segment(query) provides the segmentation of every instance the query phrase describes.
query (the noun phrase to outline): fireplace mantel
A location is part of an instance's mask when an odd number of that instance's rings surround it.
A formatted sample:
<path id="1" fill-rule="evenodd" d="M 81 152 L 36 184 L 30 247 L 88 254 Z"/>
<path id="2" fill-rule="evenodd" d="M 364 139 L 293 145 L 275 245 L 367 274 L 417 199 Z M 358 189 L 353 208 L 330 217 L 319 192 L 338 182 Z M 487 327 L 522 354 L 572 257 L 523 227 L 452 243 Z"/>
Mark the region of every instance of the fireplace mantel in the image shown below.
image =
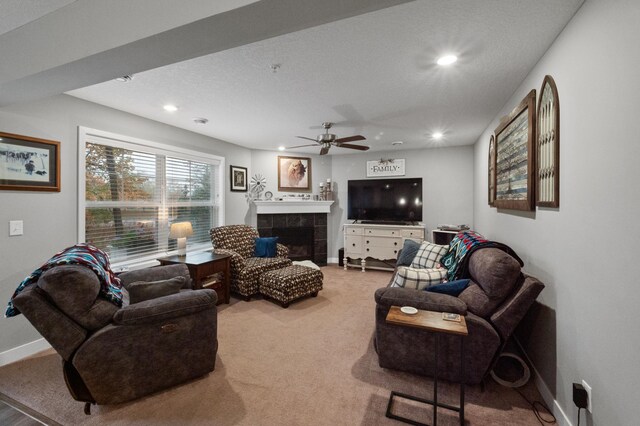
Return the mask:
<path id="1" fill-rule="evenodd" d="M 256 214 L 280 214 L 303 213 L 330 213 L 330 209 L 334 201 L 320 201 L 302 200 L 288 201 L 252 201 L 256 206 Z"/>

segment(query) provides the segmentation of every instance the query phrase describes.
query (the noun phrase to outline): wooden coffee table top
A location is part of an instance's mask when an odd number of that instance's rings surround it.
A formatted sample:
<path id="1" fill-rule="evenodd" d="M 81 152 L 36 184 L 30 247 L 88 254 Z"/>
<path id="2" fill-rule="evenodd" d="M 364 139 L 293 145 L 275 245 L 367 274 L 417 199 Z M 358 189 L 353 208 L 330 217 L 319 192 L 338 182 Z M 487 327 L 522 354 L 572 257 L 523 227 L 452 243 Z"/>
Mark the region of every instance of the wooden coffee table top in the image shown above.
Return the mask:
<path id="1" fill-rule="evenodd" d="M 388 323 L 422 329 L 430 331 L 467 336 L 468 332 L 466 324 L 465 317 L 461 316 L 461 322 L 451 321 L 442 320 L 442 312 L 437 312 L 422 310 L 418 310 L 417 314 L 411 315 L 403 313 L 398 306 L 392 306 L 389 311 L 386 320 Z"/>

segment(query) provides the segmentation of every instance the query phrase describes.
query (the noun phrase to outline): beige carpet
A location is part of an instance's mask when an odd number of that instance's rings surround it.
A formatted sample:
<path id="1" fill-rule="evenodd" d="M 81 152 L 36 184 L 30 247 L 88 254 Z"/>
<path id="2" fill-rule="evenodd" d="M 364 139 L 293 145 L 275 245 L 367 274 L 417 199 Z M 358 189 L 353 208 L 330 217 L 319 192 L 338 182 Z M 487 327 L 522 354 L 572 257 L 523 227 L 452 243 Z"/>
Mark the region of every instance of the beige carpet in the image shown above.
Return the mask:
<path id="1" fill-rule="evenodd" d="M 385 272 L 350 270 L 346 272 L 336 266 L 322 267 L 325 276 L 324 289 L 317 297 L 294 303 L 287 309 L 262 299 L 246 302 L 232 299 L 232 305 L 222 305 L 219 311 L 219 348 L 216 370 L 203 378 L 131 403 L 114 406 L 93 406 L 91 416 L 84 416 L 83 404 L 72 400 L 64 384 L 59 357 L 52 351 L 46 351 L 34 357 L 0 368 L 0 394 L 63 425 L 167 425 L 182 424 L 207 425 L 402 425 L 384 416 L 390 389 L 431 398 L 431 379 L 379 368 L 371 340 L 374 324 L 374 290 L 387 284 L 390 274 Z M 478 387 L 467 387 L 466 423 L 476 425 L 538 425 L 537 421 L 526 402 L 514 391 L 488 381 L 485 393 Z M 397 413 L 431 423 L 431 409 L 426 405 L 395 404 Z M 458 387 L 442 381 L 439 390 L 440 399 L 453 404 L 457 403 Z M 455 413 L 439 410 L 439 425 L 459 424 Z M 523 391 L 529 398 L 541 399 L 530 383 Z"/>

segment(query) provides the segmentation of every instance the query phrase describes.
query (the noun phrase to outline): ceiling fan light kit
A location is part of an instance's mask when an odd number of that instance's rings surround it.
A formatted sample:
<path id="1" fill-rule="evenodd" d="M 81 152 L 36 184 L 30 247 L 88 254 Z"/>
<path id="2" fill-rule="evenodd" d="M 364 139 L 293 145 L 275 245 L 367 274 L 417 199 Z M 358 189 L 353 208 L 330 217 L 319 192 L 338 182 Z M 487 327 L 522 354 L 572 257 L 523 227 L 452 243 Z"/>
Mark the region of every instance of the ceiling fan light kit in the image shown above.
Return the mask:
<path id="1" fill-rule="evenodd" d="M 318 135 L 315 139 L 302 136 L 296 136 L 299 138 L 309 140 L 315 142 L 314 144 L 300 145 L 287 148 L 292 149 L 304 147 L 317 146 L 321 146 L 320 155 L 326 155 L 331 147 L 334 146 L 341 148 L 345 148 L 365 151 L 369 149 L 369 146 L 348 144 L 347 142 L 366 140 L 365 136 L 359 135 L 355 135 L 341 138 L 337 138 L 335 134 L 329 133 L 330 128 L 334 125 L 330 122 L 323 122 L 322 125 L 325 130 L 325 133 Z"/>

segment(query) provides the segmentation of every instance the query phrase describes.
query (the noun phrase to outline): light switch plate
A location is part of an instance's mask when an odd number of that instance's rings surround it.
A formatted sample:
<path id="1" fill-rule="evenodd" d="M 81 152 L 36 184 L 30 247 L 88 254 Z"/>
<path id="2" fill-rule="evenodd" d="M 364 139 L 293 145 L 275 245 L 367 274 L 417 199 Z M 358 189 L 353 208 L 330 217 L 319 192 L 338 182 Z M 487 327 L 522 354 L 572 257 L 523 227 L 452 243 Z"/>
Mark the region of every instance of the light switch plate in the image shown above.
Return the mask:
<path id="1" fill-rule="evenodd" d="M 12 220 L 10 221 L 9 222 L 9 236 L 19 236 L 23 235 L 23 221 L 21 220 Z"/>

